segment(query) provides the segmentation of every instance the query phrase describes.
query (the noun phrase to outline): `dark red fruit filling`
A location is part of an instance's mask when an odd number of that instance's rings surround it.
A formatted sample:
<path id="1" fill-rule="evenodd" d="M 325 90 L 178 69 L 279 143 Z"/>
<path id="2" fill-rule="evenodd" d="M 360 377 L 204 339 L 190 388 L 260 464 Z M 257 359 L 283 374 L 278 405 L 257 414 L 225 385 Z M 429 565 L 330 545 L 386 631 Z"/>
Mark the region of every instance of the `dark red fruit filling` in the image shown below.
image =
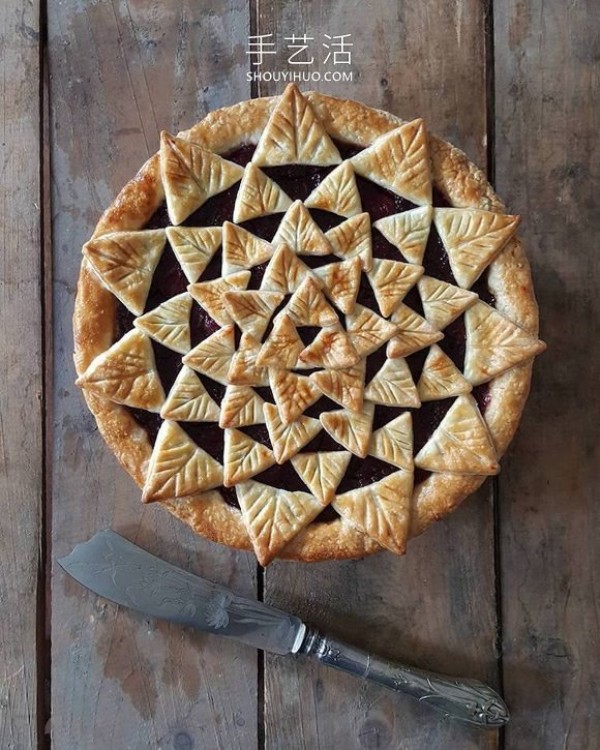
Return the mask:
<path id="1" fill-rule="evenodd" d="M 304 200 L 333 168 L 291 165 L 263 169 L 291 198 Z M 185 291 L 188 283 L 171 248 L 167 245 L 155 274 L 146 305 L 148 311 L 175 295 Z M 374 221 L 385 216 L 414 208 L 414 204 L 359 176 L 357 182 L 363 208 Z M 185 226 L 217 226 L 232 218 L 238 184 L 210 199 L 184 222 Z M 343 492 L 375 482 L 394 472 L 396 468 L 373 457 L 363 459 L 353 456 L 338 491 Z M 453 399 L 425 403 L 418 409 L 412 409 L 415 453 L 424 445 L 453 403 Z M 215 423 L 182 423 L 183 428 L 193 440 L 217 460 L 222 461 L 224 432 Z M 456 283 L 439 236 L 432 225 L 423 263 L 427 274 L 451 283 Z M 275 465 L 254 478 L 258 481 L 290 490 L 307 491 L 305 486 L 288 461 L 283 466 Z M 465 330 L 462 316 L 444 330 L 445 336 L 439 344 L 459 368 L 463 368 L 465 351 Z M 182 365 L 181 355 L 153 341 L 158 371 L 165 391 L 170 389 Z M 191 315 L 192 347 L 219 329 L 218 324 L 194 302 Z M 280 223 L 281 215 L 256 218 L 241 224 L 249 231 L 268 241 L 272 239 Z M 136 421 L 146 429 L 150 440 L 153 444 L 162 421 L 159 415 L 136 409 L 129 409 Z M 377 258 L 401 260 L 400 252 L 373 228 L 373 254 Z M 323 430 L 301 452 L 344 450 Z M 344 221 L 343 217 L 322 210 L 311 210 L 311 215 L 324 232 Z M 377 429 L 401 414 L 405 409 L 376 406 L 373 429 Z M 385 362 L 386 350 L 384 346 L 367 358 L 366 383 L 370 380 Z M 358 299 L 359 303 L 378 312 L 372 288 L 363 274 Z M 117 338 L 133 327 L 133 315 L 118 302 Z M 427 353 L 426 349 L 406 357 L 415 383 L 420 376 Z M 318 418 L 321 412 L 342 408 L 325 396 L 305 411 L 305 415 Z M 224 156 L 243 166 L 251 160 L 255 146 L 247 144 Z M 263 424 L 244 428 L 243 432 L 271 448 L 267 429 Z M 221 276 L 221 255 L 219 251 L 201 276 L 201 282 Z M 222 401 L 226 387 L 201 375 L 204 385 L 217 403 Z M 146 228 L 162 228 L 170 224 L 164 204 L 156 211 Z M 487 286 L 487 273 L 472 287 L 484 301 L 493 304 L 494 299 Z M 490 388 L 483 384 L 472 391 L 482 411 L 487 408 Z M 334 256 L 305 256 L 302 260 L 313 268 L 339 260 Z M 403 301 L 419 314 L 423 312 L 418 292 L 413 288 Z M 262 264 L 251 270 L 250 289 L 258 289 L 267 265 Z M 362 150 L 351 144 L 336 143 L 343 158 L 348 158 Z M 305 327 L 298 330 L 305 345 L 313 340 L 319 329 Z M 237 506 L 235 488 L 220 488 L 224 498 L 229 504 Z M 323 522 L 333 521 L 338 515 L 328 507 L 316 520 Z M 274 403 L 273 394 L 268 386 L 255 389 L 264 400 Z M 434 189 L 434 206 L 449 206 L 441 193 Z M 417 469 L 414 482 L 422 482 L 430 474 Z"/>

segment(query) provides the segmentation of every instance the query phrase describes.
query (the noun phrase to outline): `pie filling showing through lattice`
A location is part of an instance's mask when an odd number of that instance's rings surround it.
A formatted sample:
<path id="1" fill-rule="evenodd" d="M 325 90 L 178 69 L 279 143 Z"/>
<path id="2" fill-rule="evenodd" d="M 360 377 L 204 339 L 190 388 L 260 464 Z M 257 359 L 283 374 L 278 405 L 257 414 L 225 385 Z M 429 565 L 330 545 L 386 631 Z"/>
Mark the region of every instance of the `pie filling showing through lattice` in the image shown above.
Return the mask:
<path id="1" fill-rule="evenodd" d="M 341 518 L 391 551 L 403 553 L 408 538 L 412 490 L 432 473 L 491 475 L 499 470 L 496 452 L 484 418 L 490 380 L 538 353 L 544 345 L 495 309 L 486 281 L 486 270 L 514 235 L 519 217 L 475 209 L 451 207 L 432 185 L 427 133 L 422 119 L 404 123 L 363 147 L 333 141 L 303 95 L 292 85 L 282 94 L 258 142 L 219 155 L 187 140 L 162 133 L 159 165 L 166 201 L 143 230 L 111 232 L 91 239 L 83 254 L 101 282 L 120 301 L 115 344 L 93 360 L 77 384 L 130 409 L 154 445 L 143 493 L 146 502 L 220 493 L 222 501 L 238 507 L 259 560 L 265 565 L 308 524 Z"/>

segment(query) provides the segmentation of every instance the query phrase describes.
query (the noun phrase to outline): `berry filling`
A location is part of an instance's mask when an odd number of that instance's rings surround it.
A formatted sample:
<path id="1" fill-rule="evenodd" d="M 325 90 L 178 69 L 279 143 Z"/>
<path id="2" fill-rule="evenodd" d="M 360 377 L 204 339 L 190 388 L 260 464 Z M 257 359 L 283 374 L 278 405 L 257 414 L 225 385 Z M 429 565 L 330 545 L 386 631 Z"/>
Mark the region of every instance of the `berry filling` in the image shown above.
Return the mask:
<path id="1" fill-rule="evenodd" d="M 168 299 L 185 291 L 188 282 L 168 243 L 155 272 L 145 311 L 151 310 Z M 304 200 L 333 168 L 292 165 L 263 169 L 291 198 Z M 412 203 L 357 175 L 357 183 L 364 211 L 369 213 L 372 220 L 414 208 Z M 375 482 L 397 470 L 394 466 L 370 456 L 363 459 L 353 456 L 337 491 L 343 492 Z M 217 226 L 232 218 L 239 183 L 207 201 L 184 222 L 184 226 Z M 453 399 L 424 402 L 420 408 L 412 409 L 415 455 L 424 445 L 453 403 Z M 215 423 L 180 423 L 183 428 L 195 442 L 217 460 L 222 462 L 224 431 Z M 432 225 L 423 263 L 427 274 L 451 283 L 456 283 L 440 238 Z M 445 328 L 440 346 L 459 368 L 463 368 L 465 352 L 465 328 L 462 316 Z M 272 467 L 253 478 L 260 482 L 289 490 L 307 491 L 290 462 Z M 169 391 L 182 365 L 180 354 L 153 341 L 157 367 L 165 392 Z M 194 301 L 190 321 L 193 347 L 219 329 L 219 325 Z M 250 232 L 270 242 L 283 216 L 279 214 L 253 219 L 242 224 Z M 142 410 L 129 408 L 136 421 L 145 429 L 153 444 L 162 421 L 159 415 Z M 399 252 L 376 229 L 372 229 L 373 253 L 376 258 L 399 260 Z M 301 452 L 344 450 L 323 429 Z M 386 345 L 367 357 L 365 382 L 368 383 L 386 360 Z M 324 211 L 311 209 L 310 213 L 322 230 L 327 231 L 343 221 L 343 217 Z M 379 428 L 406 410 L 377 405 L 375 409 L 373 429 Z M 358 298 L 359 303 L 379 313 L 371 285 L 363 273 Z M 409 355 L 406 359 L 415 383 L 419 379 L 427 353 L 426 349 Z M 117 319 L 117 338 L 133 327 L 133 316 L 119 301 Z M 320 413 L 342 407 L 323 396 L 303 413 L 317 419 Z M 243 166 L 251 160 L 255 146 L 245 145 L 224 156 Z M 226 387 L 204 376 L 199 376 L 211 397 L 219 404 L 223 399 Z M 217 278 L 221 275 L 221 252 L 217 252 L 199 281 Z M 242 428 L 253 439 L 271 447 L 265 424 Z M 155 213 L 145 228 L 163 228 L 170 224 L 164 204 Z M 472 287 L 484 301 L 493 304 L 494 300 L 487 286 L 487 273 Z M 482 413 L 487 408 L 490 389 L 487 384 L 472 390 Z M 306 265 L 316 267 L 338 260 L 335 256 L 301 256 Z M 414 287 L 403 301 L 422 316 L 423 312 L 418 291 Z M 249 289 L 259 288 L 266 267 L 266 263 L 252 268 Z M 362 149 L 353 145 L 336 143 L 343 158 L 348 158 Z M 305 345 L 312 341 L 319 329 L 300 328 L 299 333 Z M 220 488 L 225 501 L 234 506 L 238 505 L 234 488 Z M 326 508 L 316 520 L 322 522 L 332 521 L 338 516 L 332 508 Z M 270 387 L 255 388 L 264 400 L 275 403 Z M 449 206 L 441 193 L 434 189 L 434 206 Z M 415 484 L 424 481 L 430 473 L 416 469 Z"/>

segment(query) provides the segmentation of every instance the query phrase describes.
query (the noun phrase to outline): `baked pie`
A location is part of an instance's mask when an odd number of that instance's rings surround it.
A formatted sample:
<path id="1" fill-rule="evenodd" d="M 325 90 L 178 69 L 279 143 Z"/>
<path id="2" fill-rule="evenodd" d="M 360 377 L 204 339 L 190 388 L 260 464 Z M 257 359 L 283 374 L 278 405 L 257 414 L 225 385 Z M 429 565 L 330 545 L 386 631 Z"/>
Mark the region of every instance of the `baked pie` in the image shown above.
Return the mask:
<path id="1" fill-rule="evenodd" d="M 250 100 L 213 112 L 185 133 L 161 135 L 160 150 L 122 190 L 84 247 L 74 316 L 77 381 L 108 445 L 142 489 L 144 502 L 158 502 L 205 537 L 239 548 L 252 549 L 263 566 L 277 556 L 305 561 L 358 557 L 386 548 L 402 554 L 409 539 L 446 514 L 500 468 L 498 462 L 515 432 L 528 393 L 533 358 L 545 348 L 537 337 L 538 315 L 528 265 L 516 232 L 520 218 L 507 214 L 480 170 L 458 149 L 428 133 L 422 118 L 407 122 L 356 102 L 299 90 L 290 84 L 281 96 Z"/>

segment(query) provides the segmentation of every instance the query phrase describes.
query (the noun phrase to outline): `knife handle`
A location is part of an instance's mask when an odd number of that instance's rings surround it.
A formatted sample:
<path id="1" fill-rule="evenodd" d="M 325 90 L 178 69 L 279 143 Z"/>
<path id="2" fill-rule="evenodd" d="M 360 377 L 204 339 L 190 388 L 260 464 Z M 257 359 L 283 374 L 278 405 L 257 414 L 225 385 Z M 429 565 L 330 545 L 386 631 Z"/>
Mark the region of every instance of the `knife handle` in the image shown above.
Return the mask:
<path id="1" fill-rule="evenodd" d="M 375 656 L 329 636 L 323 635 L 317 629 L 307 628 L 307 632 L 298 652 L 315 658 L 322 663 L 366 679 L 388 688 L 407 695 L 429 705 L 449 718 L 491 729 L 502 727 L 509 721 L 508 709 L 500 696 L 488 686 L 476 680 L 450 677 L 408 666 Z"/>

